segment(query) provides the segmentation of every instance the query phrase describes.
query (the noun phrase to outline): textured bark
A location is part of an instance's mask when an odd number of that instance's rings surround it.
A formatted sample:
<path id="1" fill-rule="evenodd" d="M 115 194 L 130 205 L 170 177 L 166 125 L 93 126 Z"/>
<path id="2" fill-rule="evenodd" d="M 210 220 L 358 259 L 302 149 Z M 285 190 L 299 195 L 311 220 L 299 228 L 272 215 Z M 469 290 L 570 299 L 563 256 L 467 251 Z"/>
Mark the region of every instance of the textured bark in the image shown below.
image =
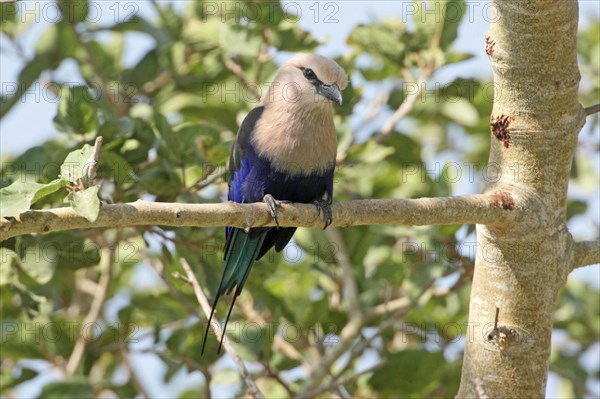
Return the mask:
<path id="1" fill-rule="evenodd" d="M 573 269 L 588 266 L 594 264 L 600 263 L 600 241 L 585 241 L 581 242 L 575 242 L 575 257 L 573 267 Z"/>
<path id="2" fill-rule="evenodd" d="M 159 203 L 141 201 L 137 201 L 133 203 L 102 205 L 97 221 L 91 222 L 79 215 L 71 208 L 62 208 L 43 210 L 33 210 L 21 214 L 18 219 L 0 219 L 0 242 L 15 236 L 33 233 L 44 233 L 85 228 L 104 228 L 149 225 L 182 226 L 206 227 L 211 226 L 229 226 L 244 227 L 273 226 L 274 222 L 263 203 L 247 204 L 238 204 L 231 202 L 212 204 Z M 513 223 L 518 219 L 520 210 L 514 205 L 509 195 L 505 193 L 435 198 L 377 200 L 361 200 L 333 204 L 333 227 L 375 224 L 405 224 L 409 225 L 499 223 L 505 225 Z M 323 227 L 323 216 L 318 214 L 314 205 L 298 204 L 283 204 L 278 210 L 278 218 L 281 226 L 315 227 Z"/>
<path id="3" fill-rule="evenodd" d="M 461 383 L 457 397 L 530 398 L 544 396 L 549 362 L 552 326 L 556 298 L 574 264 L 575 247 L 566 225 L 566 204 L 568 180 L 578 134 L 586 116 L 578 100 L 578 85 L 580 78 L 576 55 L 576 40 L 578 16 L 578 2 L 561 0 L 497 1 L 491 3 L 496 12 L 486 41 L 494 47 L 488 53 L 494 74 L 495 99 L 491 121 L 491 144 L 489 162 L 502 166 L 502 179 L 487 189 L 510 193 L 523 213 L 523 219 L 511 226 L 477 225 L 478 250 L 470 302 L 469 327 Z M 493 326 L 498 308 L 498 325 Z M 517 175 L 511 173 L 519 165 Z"/>

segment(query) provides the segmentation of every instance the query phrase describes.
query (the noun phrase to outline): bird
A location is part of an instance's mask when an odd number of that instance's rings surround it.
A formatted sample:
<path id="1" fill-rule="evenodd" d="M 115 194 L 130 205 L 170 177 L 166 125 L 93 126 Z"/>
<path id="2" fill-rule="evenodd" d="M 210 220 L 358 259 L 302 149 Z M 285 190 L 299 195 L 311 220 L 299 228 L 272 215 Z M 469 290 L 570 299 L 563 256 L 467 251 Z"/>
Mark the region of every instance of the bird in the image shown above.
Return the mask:
<path id="1" fill-rule="evenodd" d="M 217 352 L 220 353 L 226 329 L 235 301 L 240 294 L 254 263 L 262 257 L 274 246 L 277 253 L 283 250 L 296 231 L 295 227 L 280 227 L 276 210 L 283 203 L 311 203 L 315 205 L 319 214 L 323 213 L 324 229 L 333 222 L 331 208 L 333 192 L 333 181 L 337 150 L 337 138 L 333 115 L 333 103 L 342 104 L 342 91 L 348 86 L 348 78 L 344 70 L 334 61 L 321 55 L 299 52 L 280 67 L 256 107 L 249 112 L 240 125 L 229 159 L 228 200 L 238 203 L 264 202 L 277 227 L 262 227 L 243 229 L 229 226 L 225 228 L 224 266 L 207 325 L 202 346 L 203 355 L 210 325 L 220 296 L 234 294 L 227 314 Z"/>

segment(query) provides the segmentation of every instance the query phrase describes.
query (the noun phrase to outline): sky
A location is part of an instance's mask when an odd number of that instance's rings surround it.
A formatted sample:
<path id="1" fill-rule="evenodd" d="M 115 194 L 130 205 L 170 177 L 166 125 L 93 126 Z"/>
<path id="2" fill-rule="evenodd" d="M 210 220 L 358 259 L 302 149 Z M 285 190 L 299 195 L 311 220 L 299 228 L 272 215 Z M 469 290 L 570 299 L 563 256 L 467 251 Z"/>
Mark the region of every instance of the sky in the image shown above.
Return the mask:
<path id="1" fill-rule="evenodd" d="M 394 16 L 407 20 L 411 18 L 412 1 L 285 1 L 283 7 L 300 15 L 299 24 L 325 43 L 317 51 L 328 56 L 341 55 L 347 48 L 345 38 L 355 25 Z M 34 145 L 57 135 L 52 123 L 57 105 L 41 92 L 33 90 L 4 118 L 0 120 L 0 154 L 18 154 Z M 489 1 L 468 1 L 467 22 L 462 22 L 455 46 L 456 51 L 472 53 L 476 56 L 471 60 L 456 66 L 446 68 L 443 78 L 450 80 L 459 76 L 491 78 L 491 69 L 484 51 L 484 38 L 489 25 Z M 21 44 L 27 57 L 31 57 L 37 40 L 53 18 L 51 2 L 21 1 L 19 10 L 37 10 L 37 20 L 26 33 Z M 134 10 L 145 16 L 154 16 L 151 7 L 144 1 L 121 2 L 104 0 L 97 2 L 100 12 L 98 16 L 100 24 L 109 23 L 116 17 L 122 18 Z M 3 93 L 7 83 L 15 81 L 24 62 L 13 50 L 5 38 L 0 35 L 0 78 Z M 149 356 L 139 355 L 133 362 L 154 371 L 141 373 L 140 377 L 155 396 L 169 396 L 175 387 L 160 385 L 161 365 Z M 125 64 L 132 65 L 154 44 L 140 34 L 133 34 L 126 38 Z M 580 1 L 580 26 L 584 26 L 591 21 L 600 17 L 600 1 Z M 590 214 L 569 226 L 576 234 L 586 236 L 589 226 L 600 225 L 600 211 L 590 211 Z M 58 70 L 56 77 L 71 82 L 82 82 L 73 61 L 65 61 Z M 596 267 L 582 269 L 576 273 L 577 278 L 590 281 L 600 287 L 600 271 Z M 171 385 L 198 383 L 198 379 L 183 375 L 174 377 Z M 548 384 L 548 394 L 554 397 L 558 389 L 556 378 L 551 377 Z M 158 1 L 162 3 L 170 3 L 180 10 L 185 6 L 186 1 Z M 36 387 L 26 387 L 20 392 L 26 394 Z M 598 205 L 599 198 L 595 198 L 594 204 Z M 50 374 L 45 378 L 56 378 Z M 141 348 L 145 345 L 142 339 Z"/>

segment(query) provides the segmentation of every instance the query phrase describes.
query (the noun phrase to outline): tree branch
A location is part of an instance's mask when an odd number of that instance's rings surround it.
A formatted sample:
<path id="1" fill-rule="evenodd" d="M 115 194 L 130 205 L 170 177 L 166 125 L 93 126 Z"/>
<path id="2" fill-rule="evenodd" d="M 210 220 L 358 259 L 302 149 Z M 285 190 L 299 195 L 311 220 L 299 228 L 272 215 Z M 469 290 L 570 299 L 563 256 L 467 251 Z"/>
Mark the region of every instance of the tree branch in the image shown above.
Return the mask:
<path id="1" fill-rule="evenodd" d="M 381 130 L 381 134 L 375 139 L 379 143 L 383 142 L 393 131 L 398 122 L 412 111 L 416 102 L 420 97 L 425 84 L 435 71 L 437 67 L 435 54 L 439 50 L 440 42 L 443 30 L 445 19 L 442 19 L 442 21 L 436 25 L 436 30 L 430 46 L 429 51 L 432 55 L 430 60 L 427 60 L 426 64 L 421 67 L 421 72 L 417 82 L 415 83 L 416 87 L 415 91 L 408 92 L 404 100 L 391 116 L 385 122 Z M 410 76 L 410 71 L 405 68 L 404 75 Z M 407 79 L 405 83 L 412 82 Z"/>
<path id="2" fill-rule="evenodd" d="M 232 358 L 247 386 L 250 393 L 253 398 L 264 399 L 264 396 L 250 375 L 243 362 L 229 341 L 224 330 L 220 333 L 215 330 L 216 335 L 223 334 L 223 346 L 228 353 Z M 198 282 L 191 268 L 185 259 L 181 257 L 180 262 L 186 273 L 187 279 L 193 288 L 194 292 L 199 303 L 207 318 L 211 312 L 211 307 Z"/>
<path id="3" fill-rule="evenodd" d="M 320 394 L 326 392 L 354 381 L 360 377 L 366 374 L 370 373 L 387 364 L 387 360 L 385 359 L 374 365 L 352 375 L 342 379 L 335 379 L 328 384 L 316 388 L 311 391 L 302 393 L 302 397 L 305 398 L 315 397 Z"/>
<path id="4" fill-rule="evenodd" d="M 103 262 L 101 276 L 96 288 L 93 300 L 89 312 L 81 325 L 84 326 L 95 323 L 100 315 L 102 308 L 107 298 L 108 291 L 112 277 L 112 271 L 116 248 L 119 241 L 119 234 L 115 242 L 109 249 L 105 249 L 106 253 L 102 258 Z M 65 368 L 65 373 L 68 377 L 74 375 L 78 368 L 85 353 L 86 348 L 89 341 L 84 334 L 80 333 Z"/>
<path id="5" fill-rule="evenodd" d="M 600 112 L 600 104 L 596 104 L 589 107 L 586 107 L 584 110 L 586 116 L 589 116 L 594 114 Z"/>
<path id="6" fill-rule="evenodd" d="M 245 73 L 242 67 L 230 57 L 226 53 L 223 57 L 225 66 L 236 76 L 245 89 L 249 91 L 254 95 L 255 99 L 259 99 L 259 94 L 256 87 L 248 82 L 245 76 Z"/>
<path id="7" fill-rule="evenodd" d="M 595 264 L 600 264 L 600 241 L 584 241 L 580 242 L 576 242 L 574 246 L 574 257 L 573 270 L 582 267 L 589 266 Z"/>
<path id="8" fill-rule="evenodd" d="M 339 342 L 334 346 L 320 359 L 318 364 L 314 365 L 300 392 L 311 392 L 317 388 L 325 376 L 330 375 L 330 368 L 341 356 L 349 350 L 359 335 L 362 329 L 371 319 L 374 315 L 369 313 L 361 318 L 354 317 L 350 319 L 339 334 Z M 392 326 L 395 322 L 397 318 L 403 315 L 417 303 L 424 293 L 428 291 L 435 281 L 431 279 L 421 290 L 405 307 L 401 307 L 392 315 L 381 323 L 379 325 L 376 333 L 368 339 L 359 343 L 360 349 L 354 352 L 354 354 L 360 353 L 379 335 L 386 329 Z M 356 357 L 351 353 L 347 365 Z M 302 397 L 306 397 L 303 393 Z"/>
<path id="9" fill-rule="evenodd" d="M 376 140 L 379 143 L 383 142 L 393 131 L 397 123 L 403 118 L 411 112 L 416 102 L 419 98 L 426 81 L 427 81 L 433 72 L 433 68 L 429 67 L 426 67 L 419 78 L 419 79 L 415 84 L 415 90 L 407 94 L 403 102 L 385 122 L 381 129 L 381 133 Z"/>
<path id="10" fill-rule="evenodd" d="M 244 228 L 275 225 L 264 203 L 240 204 L 231 202 L 211 204 L 156 203 L 139 200 L 131 203 L 102 205 L 96 222 L 91 222 L 79 215 L 70 207 L 41 210 L 32 210 L 22 213 L 19 218 L 0 219 L 0 242 L 12 237 L 33 233 L 43 233 L 86 228 L 112 228 L 149 225 L 206 227 L 213 226 L 234 226 Z M 381 224 L 428 225 L 451 224 L 468 224 L 509 225 L 518 220 L 521 215 L 520 209 L 508 193 L 413 199 L 360 200 L 332 204 L 333 220 L 332 227 L 346 227 L 358 225 Z M 292 226 L 303 227 L 322 227 L 323 222 L 315 207 L 307 204 L 282 204 L 278 211 L 279 223 L 282 227 Z"/>
<path id="11" fill-rule="evenodd" d="M 340 232 L 334 228 L 326 230 L 326 235 L 328 239 L 335 247 L 335 255 L 336 261 L 341 270 L 344 290 L 343 294 L 346 298 L 348 303 L 348 311 L 351 318 L 362 318 L 362 309 L 360 305 L 358 288 L 355 280 L 351 262 L 342 237 Z"/>
<path id="12" fill-rule="evenodd" d="M 93 152 L 90 157 L 86 164 L 87 168 L 87 172 L 88 186 L 93 185 L 94 180 L 96 177 L 96 173 L 99 160 L 100 151 L 102 146 L 103 140 L 103 136 L 97 136 L 95 142 Z"/>

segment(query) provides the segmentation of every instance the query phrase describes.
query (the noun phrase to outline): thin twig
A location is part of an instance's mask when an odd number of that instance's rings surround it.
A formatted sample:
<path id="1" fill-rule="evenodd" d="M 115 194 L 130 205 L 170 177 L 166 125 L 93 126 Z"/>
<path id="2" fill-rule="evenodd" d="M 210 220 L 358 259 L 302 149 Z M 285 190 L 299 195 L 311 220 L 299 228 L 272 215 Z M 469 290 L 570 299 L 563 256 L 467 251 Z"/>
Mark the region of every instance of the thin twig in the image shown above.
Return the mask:
<path id="1" fill-rule="evenodd" d="M 370 310 L 366 315 L 366 317 L 370 318 L 383 315 L 394 312 L 398 310 L 402 309 L 408 306 L 410 306 L 411 302 L 410 298 L 406 297 L 401 297 L 395 299 L 388 302 L 382 303 L 377 305 Z"/>
<path id="2" fill-rule="evenodd" d="M 91 70 L 98 82 L 101 96 L 97 97 L 102 99 L 106 98 L 109 106 L 114 113 L 119 116 L 123 116 L 126 115 L 129 108 L 128 104 L 123 99 L 120 94 L 120 90 L 114 90 L 114 96 L 108 81 L 104 76 L 104 72 L 97 62 L 99 60 L 95 56 L 88 42 L 83 39 L 81 34 L 76 31 L 74 25 L 69 25 L 74 33 L 79 45 L 83 48 L 85 55 L 85 62 L 90 66 Z M 84 77 L 88 83 L 97 83 L 95 82 L 90 82 L 86 76 Z"/>
<path id="3" fill-rule="evenodd" d="M 349 313 L 351 318 L 362 318 L 362 310 L 360 305 L 358 289 L 354 277 L 350 259 L 347 252 L 342 236 L 337 228 L 330 228 L 325 231 L 327 238 L 334 246 L 336 261 L 341 270 L 345 296 L 348 301 Z"/>
<path id="4" fill-rule="evenodd" d="M 204 366 L 199 364 L 191 358 L 185 355 L 181 357 L 183 362 L 190 370 L 196 370 L 203 374 L 205 379 L 204 390 L 204 394 L 203 399 L 210 399 L 212 396 L 210 389 L 210 384 L 212 377 L 209 369 Z"/>
<path id="5" fill-rule="evenodd" d="M 342 330 L 340 334 L 340 340 L 325 357 L 321 358 L 320 362 L 313 369 L 311 373 L 311 377 L 307 379 L 302 390 L 303 392 L 315 390 L 325 374 L 328 374 L 329 369 L 337 359 L 349 349 L 352 343 L 359 334 L 363 326 L 376 315 L 372 314 L 366 314 L 361 318 L 351 319 Z M 376 334 L 363 342 L 361 346 L 368 346 L 372 340 L 387 328 L 392 326 L 396 319 L 400 317 L 414 305 L 427 290 L 429 290 L 434 280 L 432 280 L 422 288 L 418 295 L 414 298 L 404 307 L 395 312 L 393 316 L 381 323 Z M 352 355 L 348 361 L 347 365 L 356 357 Z"/>
<path id="6" fill-rule="evenodd" d="M 160 279 L 164 282 L 168 289 L 170 294 L 191 314 L 196 314 L 197 310 L 187 299 L 173 284 L 165 275 L 164 270 L 164 264 L 156 259 L 150 261 L 152 268 Z M 173 272 L 173 276 L 184 281 L 189 284 L 192 283 L 184 276 L 183 276 L 177 272 Z"/>
<path id="7" fill-rule="evenodd" d="M 313 369 L 310 376 L 305 382 L 302 392 L 316 390 L 319 384 L 325 375 L 329 374 L 329 369 L 338 358 L 348 350 L 364 325 L 374 318 L 375 314 L 366 314 L 358 327 L 351 325 L 359 320 L 351 320 L 344 328 L 340 334 L 340 341 Z M 367 339 L 359 343 L 357 347 L 350 353 L 350 357 L 338 375 L 340 375 L 348 369 L 353 360 L 363 352 L 372 342 L 375 338 L 379 336 L 388 328 L 392 327 L 398 318 L 406 314 L 432 286 L 435 280 L 430 280 L 410 302 L 407 306 L 399 309 L 392 315 L 381 323 L 374 334 Z"/>
<path id="8" fill-rule="evenodd" d="M 265 369 L 267 375 L 269 376 L 279 383 L 286 391 L 289 397 L 292 397 L 296 394 L 290 387 L 282 378 L 278 372 L 277 370 L 273 370 L 270 365 L 268 360 L 262 360 L 261 363 Z"/>
<path id="9" fill-rule="evenodd" d="M 496 308 L 495 315 L 494 326 L 494 330 L 498 330 L 499 312 L 500 310 L 497 306 Z"/>
<path id="10" fill-rule="evenodd" d="M 302 362 L 303 358 L 302 354 L 291 344 L 287 341 L 279 334 L 275 334 L 273 337 L 275 347 L 281 351 L 281 353 L 292 359 Z M 235 304 L 241 311 L 245 319 L 253 322 L 259 325 L 266 325 L 267 321 L 260 315 L 248 301 L 239 301 Z"/>
<path id="11" fill-rule="evenodd" d="M 416 88 L 414 92 L 408 93 L 401 104 L 391 117 L 388 118 L 384 124 L 379 135 L 376 140 L 379 143 L 383 142 L 392 132 L 398 122 L 411 112 L 417 100 L 421 95 L 422 90 L 426 82 L 432 75 L 436 69 L 436 53 L 439 49 L 445 21 L 443 18 L 440 24 L 438 23 L 428 52 L 430 55 L 431 59 L 426 61 L 425 65 L 422 66 L 420 75 L 416 83 Z M 403 68 L 403 75 L 405 79 L 411 75 L 407 68 Z M 414 82 L 414 80 L 410 80 L 405 82 Z"/>
<path id="12" fill-rule="evenodd" d="M 207 368 L 201 368 L 200 371 L 203 375 L 205 377 L 204 392 L 204 398 L 207 399 L 211 399 L 212 397 L 210 386 L 212 376 L 210 372 Z"/>
<path id="13" fill-rule="evenodd" d="M 303 398 L 314 397 L 324 392 L 326 392 L 354 381 L 360 377 L 366 374 L 370 373 L 383 366 L 387 364 L 387 360 L 383 359 L 383 360 L 368 368 L 345 378 L 341 379 L 337 378 L 332 381 L 328 384 L 317 388 L 309 392 L 303 392 L 302 395 Z"/>
<path id="14" fill-rule="evenodd" d="M 100 152 L 102 146 L 103 140 L 103 136 L 98 136 L 95 141 L 93 151 L 90 157 L 87 161 L 85 165 L 87 168 L 87 172 L 88 186 L 94 185 L 92 184 L 96 176 L 96 173 L 99 160 Z"/>
<path id="15" fill-rule="evenodd" d="M 244 87 L 246 89 L 250 91 L 256 99 L 259 99 L 259 94 L 257 90 L 256 85 L 251 85 L 247 80 L 244 72 L 241 66 L 237 63 L 230 57 L 226 53 L 223 57 L 225 66 L 233 73 Z"/>
<path id="16" fill-rule="evenodd" d="M 259 82 L 261 78 L 262 72 L 265 65 L 272 58 L 268 55 L 271 42 L 271 33 L 268 28 L 264 28 L 262 32 L 263 41 L 258 58 L 258 64 L 255 75 L 255 82 Z"/>
<path id="17" fill-rule="evenodd" d="M 108 290 L 112 276 L 112 269 L 116 248 L 120 238 L 117 234 L 116 243 L 105 249 L 108 253 L 101 257 L 102 261 L 101 266 L 102 270 L 99 282 L 96 287 L 96 291 L 89 311 L 81 325 L 84 326 L 94 323 L 99 317 L 102 307 L 106 299 Z M 81 333 L 79 333 L 75 345 L 67 363 L 65 370 L 65 374 L 69 376 L 73 375 L 77 370 L 85 352 L 89 340 Z"/>
<path id="18" fill-rule="evenodd" d="M 305 382 L 301 392 L 309 392 L 317 388 L 324 377 L 329 374 L 329 370 L 336 360 L 348 350 L 359 334 L 364 324 L 364 318 L 351 318 L 341 331 L 339 335 L 340 337 L 339 342 L 328 351 L 311 370 L 310 376 Z"/>
<path id="19" fill-rule="evenodd" d="M 247 386 L 249 391 L 253 398 L 264 398 L 264 396 L 250 375 L 243 362 L 228 339 L 225 331 L 221 331 L 211 323 L 211 327 L 220 341 L 222 338 L 223 345 L 226 351 L 232 358 Z M 198 301 L 207 318 L 211 312 L 211 307 L 198 282 L 189 264 L 184 258 L 180 258 L 180 262 L 186 273 L 187 279 L 191 285 Z"/>
<path id="20" fill-rule="evenodd" d="M 147 399 L 153 398 L 142 383 L 137 376 L 134 371 L 131 363 L 129 359 L 129 353 L 121 346 L 121 353 L 124 365 L 127 370 L 131 376 L 132 381 L 134 386 L 143 397 Z"/>
<path id="21" fill-rule="evenodd" d="M 589 116 L 594 114 L 600 112 L 600 104 L 596 104 L 589 107 L 586 107 L 584 110 L 586 116 Z"/>
<path id="22" fill-rule="evenodd" d="M 394 113 L 386 120 L 376 141 L 379 143 L 383 142 L 392 132 L 398 122 L 412 111 L 416 102 L 419 98 L 426 81 L 430 78 L 433 68 L 425 68 L 418 80 L 415 84 L 416 86 L 415 90 L 407 94 L 402 103 Z"/>

